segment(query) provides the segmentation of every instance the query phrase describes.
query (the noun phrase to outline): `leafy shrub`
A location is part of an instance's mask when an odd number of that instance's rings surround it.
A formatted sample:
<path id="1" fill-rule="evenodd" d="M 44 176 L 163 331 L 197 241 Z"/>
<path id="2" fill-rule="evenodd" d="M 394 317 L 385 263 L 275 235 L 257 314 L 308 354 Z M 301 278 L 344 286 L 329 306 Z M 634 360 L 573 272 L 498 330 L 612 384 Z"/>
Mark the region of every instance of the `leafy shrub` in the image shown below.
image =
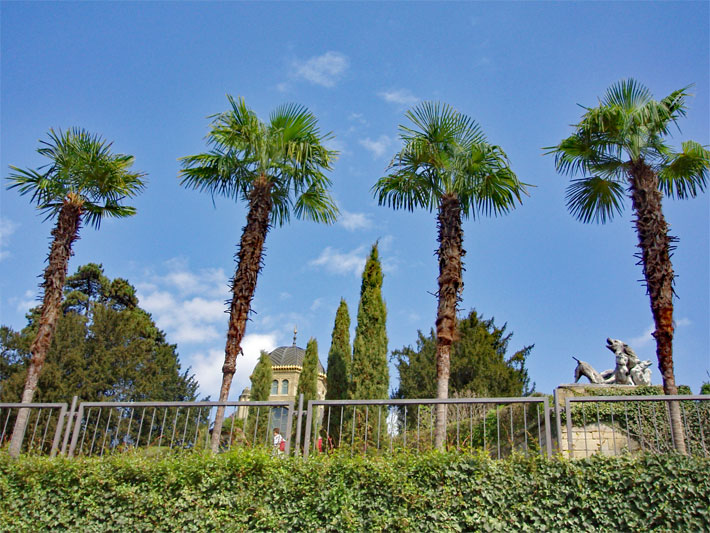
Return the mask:
<path id="1" fill-rule="evenodd" d="M 153 458 L 129 454 L 104 458 L 52 459 L 27 456 L 14 461 L 0 454 L 0 531 L 206 531 L 552 531 L 709 531 L 710 460 L 679 456 L 594 457 L 575 461 L 516 456 L 497 462 L 480 455 L 430 453 L 418 455 L 403 453 L 386 458 L 353 457 L 342 453 L 320 455 L 307 461 L 291 458 L 275 458 L 259 451 L 236 451 L 215 456 L 195 454 Z"/>

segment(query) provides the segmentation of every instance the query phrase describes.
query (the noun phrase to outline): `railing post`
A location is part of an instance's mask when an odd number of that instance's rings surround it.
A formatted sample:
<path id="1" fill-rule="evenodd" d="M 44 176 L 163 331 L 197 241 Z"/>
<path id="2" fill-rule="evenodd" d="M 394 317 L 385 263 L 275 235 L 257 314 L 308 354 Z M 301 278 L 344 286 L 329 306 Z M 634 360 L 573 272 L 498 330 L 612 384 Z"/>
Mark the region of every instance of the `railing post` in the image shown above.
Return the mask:
<path id="1" fill-rule="evenodd" d="M 290 402 L 288 409 L 287 425 L 286 432 L 286 436 L 287 436 L 285 444 L 285 448 L 284 452 L 287 457 L 290 453 L 291 437 L 290 439 L 293 422 L 294 406 L 294 402 Z"/>
<path id="2" fill-rule="evenodd" d="M 312 423 L 312 418 L 313 404 L 314 400 L 309 400 L 308 404 L 305 435 L 303 451 L 303 458 L 307 460 L 309 455 L 310 441 L 310 435 Z"/>
<path id="3" fill-rule="evenodd" d="M 59 448 L 59 444 L 61 437 L 63 426 L 67 413 L 67 406 L 65 402 L 61 407 L 53 440 L 52 445 L 50 452 L 50 457 L 55 457 Z"/>
<path id="4" fill-rule="evenodd" d="M 77 412 L 74 424 L 74 428 L 69 449 L 67 456 L 69 457 L 73 457 L 78 439 L 82 419 L 83 419 L 84 408 L 83 401 L 79 406 L 78 412 Z"/>
<path id="5" fill-rule="evenodd" d="M 78 400 L 78 396 L 74 395 L 72 400 L 69 412 L 66 416 L 65 421 L 65 426 L 63 442 L 62 443 L 61 454 L 64 455 L 66 454 L 69 437 L 72 431 L 73 425 L 74 417 L 76 413 L 76 407 Z"/>
<path id="6" fill-rule="evenodd" d="M 570 459 L 574 458 L 573 457 L 573 442 L 572 427 L 571 404 L 570 399 L 568 396 L 565 400 L 566 425 L 567 431 L 568 451 Z"/>
<path id="7" fill-rule="evenodd" d="M 552 457 L 552 450 L 550 420 L 550 411 L 549 404 L 547 396 L 542 399 L 544 400 L 545 426 L 546 447 L 548 459 Z"/>
<path id="8" fill-rule="evenodd" d="M 555 412 L 556 426 L 556 437 L 557 449 L 558 453 L 561 453 L 562 446 L 561 445 L 561 440 L 562 436 L 561 429 L 560 402 L 559 404 L 558 388 L 555 388 L 553 392 L 553 399 Z"/>
<path id="9" fill-rule="evenodd" d="M 303 403 L 304 397 L 302 392 L 299 396 L 298 411 L 297 423 L 296 432 L 296 439 L 295 443 L 296 445 L 295 454 L 298 455 L 300 451 L 301 432 L 302 424 L 302 417 Z"/>

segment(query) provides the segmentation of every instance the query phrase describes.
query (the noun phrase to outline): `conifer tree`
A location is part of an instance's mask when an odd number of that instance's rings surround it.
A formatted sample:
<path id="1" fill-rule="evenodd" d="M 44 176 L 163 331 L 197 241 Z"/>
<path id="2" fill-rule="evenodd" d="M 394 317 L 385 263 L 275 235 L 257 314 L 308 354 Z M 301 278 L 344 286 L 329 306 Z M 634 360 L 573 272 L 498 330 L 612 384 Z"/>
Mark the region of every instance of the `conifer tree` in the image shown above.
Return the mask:
<path id="1" fill-rule="evenodd" d="M 250 378 L 251 382 L 250 401 L 268 401 L 270 393 L 272 378 L 273 376 L 271 359 L 268 353 L 262 350 L 259 361 L 258 361 Z M 262 408 L 252 407 L 249 410 L 246 432 L 248 438 L 254 438 L 255 432 L 258 439 L 268 433 L 268 428 L 264 429 L 268 424 L 268 419 L 269 407 L 260 407 Z M 231 428 L 229 424 L 225 424 L 222 428 L 222 434 L 231 433 Z"/>
<path id="2" fill-rule="evenodd" d="M 348 392 L 350 380 L 350 370 L 352 354 L 350 343 L 350 319 L 347 304 L 345 300 L 341 298 L 340 304 L 336 314 L 330 350 L 328 355 L 327 368 L 327 381 L 326 400 L 345 399 L 348 397 Z"/>
<path id="3" fill-rule="evenodd" d="M 299 378 L 296 397 L 297 399 L 302 393 L 304 396 L 304 406 L 306 406 L 308 401 L 317 399 L 318 362 L 318 348 L 316 339 L 312 338 L 308 342 L 303 362 L 302 370 Z"/>
<path id="4" fill-rule="evenodd" d="M 353 345 L 352 372 L 352 381 L 350 395 L 351 399 L 388 399 L 389 375 L 387 357 L 386 309 L 381 292 L 383 277 L 378 251 L 378 244 L 374 243 L 363 272 L 356 330 Z"/>

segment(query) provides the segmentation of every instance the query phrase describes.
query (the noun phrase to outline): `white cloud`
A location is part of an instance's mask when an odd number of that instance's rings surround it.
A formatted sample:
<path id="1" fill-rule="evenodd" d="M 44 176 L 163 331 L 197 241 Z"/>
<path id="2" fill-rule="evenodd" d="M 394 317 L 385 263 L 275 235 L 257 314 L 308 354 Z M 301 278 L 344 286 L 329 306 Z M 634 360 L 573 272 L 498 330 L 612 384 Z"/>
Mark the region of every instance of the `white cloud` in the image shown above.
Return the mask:
<path id="1" fill-rule="evenodd" d="M 277 347 L 277 337 L 275 333 L 265 334 L 248 334 L 244 336 L 241 345 L 243 354 L 237 358 L 236 371 L 230 390 L 230 400 L 237 400 L 243 389 L 250 386 L 250 376 L 258 360 L 261 350 L 271 351 Z M 218 399 L 222 380 L 222 367 L 224 363 L 224 349 L 210 349 L 207 353 L 201 352 L 193 354 L 191 362 L 191 369 L 200 385 L 201 395 L 210 395 L 213 400 Z"/>
<path id="2" fill-rule="evenodd" d="M 15 232 L 19 225 L 7 218 L 0 217 L 0 261 L 10 256 L 10 252 L 6 249 L 8 245 L 9 237 Z"/>
<path id="3" fill-rule="evenodd" d="M 362 273 L 366 260 L 366 248 L 362 246 L 348 252 L 342 252 L 333 248 L 328 245 L 321 253 L 319 257 L 309 262 L 309 265 L 317 267 L 323 267 L 326 271 L 337 274 L 347 274 L 351 273 L 358 277 Z"/>
<path id="4" fill-rule="evenodd" d="M 18 302 L 16 308 L 18 312 L 25 313 L 29 311 L 32 308 L 41 304 L 41 301 L 37 297 L 37 293 L 32 290 L 26 290 L 23 296 L 19 298 L 13 299 Z"/>
<path id="5" fill-rule="evenodd" d="M 312 303 L 310 307 L 310 309 L 312 312 L 324 306 L 324 299 L 322 298 L 316 298 Z"/>
<path id="6" fill-rule="evenodd" d="M 385 91 L 378 93 L 380 97 L 384 99 L 386 102 L 409 106 L 416 104 L 421 99 L 414 95 L 407 89 L 397 89 L 395 90 Z"/>
<path id="7" fill-rule="evenodd" d="M 346 229 L 349 231 L 354 231 L 360 229 L 366 229 L 372 227 L 372 221 L 369 214 L 361 213 L 357 213 L 349 212 L 345 210 L 341 210 L 341 215 L 338 222 Z"/>
<path id="8" fill-rule="evenodd" d="M 369 138 L 361 139 L 359 142 L 362 146 L 372 153 L 375 158 L 383 157 L 388 150 L 390 146 L 394 144 L 394 139 L 389 137 L 385 135 L 380 135 L 377 140 L 373 140 Z"/>
<path id="9" fill-rule="evenodd" d="M 349 58 L 340 52 L 329 51 L 320 56 L 315 56 L 305 61 L 294 60 L 295 76 L 306 80 L 314 84 L 329 88 L 334 86 L 344 74 L 349 65 Z"/>
<path id="10" fill-rule="evenodd" d="M 174 259 L 166 262 L 168 273 L 161 275 L 153 274 L 150 280 L 136 284 L 141 306 L 152 314 L 158 326 L 167 332 L 170 341 L 180 343 L 201 343 L 218 339 L 225 335 L 227 322 L 226 307 L 225 301 L 229 295 L 226 278 L 222 269 L 204 269 L 194 272 L 189 270 L 184 260 Z"/>

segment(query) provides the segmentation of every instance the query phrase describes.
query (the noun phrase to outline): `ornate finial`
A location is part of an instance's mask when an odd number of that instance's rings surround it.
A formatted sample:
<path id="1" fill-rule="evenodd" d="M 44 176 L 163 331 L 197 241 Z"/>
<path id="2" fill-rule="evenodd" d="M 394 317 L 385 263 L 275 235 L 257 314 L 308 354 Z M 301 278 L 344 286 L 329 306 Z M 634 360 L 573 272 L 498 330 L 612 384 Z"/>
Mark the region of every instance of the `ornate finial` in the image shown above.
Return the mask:
<path id="1" fill-rule="evenodd" d="M 297 326 L 294 326 L 293 346 L 295 347 L 296 346 L 297 336 Z"/>

